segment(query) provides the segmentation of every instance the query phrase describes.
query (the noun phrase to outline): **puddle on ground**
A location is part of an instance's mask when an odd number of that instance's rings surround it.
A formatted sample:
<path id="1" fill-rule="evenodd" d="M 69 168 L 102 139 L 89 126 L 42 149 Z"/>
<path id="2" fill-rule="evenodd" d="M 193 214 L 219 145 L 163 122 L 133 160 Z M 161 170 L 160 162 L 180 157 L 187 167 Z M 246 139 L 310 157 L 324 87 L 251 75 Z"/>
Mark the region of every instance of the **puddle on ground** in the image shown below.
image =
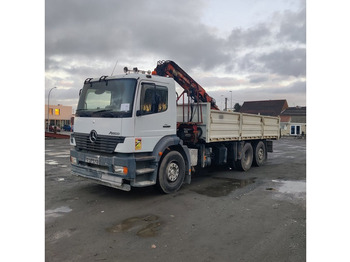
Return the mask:
<path id="1" fill-rule="evenodd" d="M 193 191 L 199 194 L 200 194 L 212 197 L 217 197 L 226 196 L 231 193 L 234 189 L 242 188 L 250 184 L 255 183 L 256 178 L 244 179 L 219 178 L 214 178 L 212 179 L 219 180 L 219 182 L 208 186 L 195 188 L 194 187 Z"/>
<path id="2" fill-rule="evenodd" d="M 136 232 L 136 236 L 137 235 L 141 237 L 152 237 L 156 236 L 160 228 L 161 222 L 160 224 L 159 217 L 155 215 L 146 215 L 144 216 L 137 217 L 133 217 L 123 220 L 122 222 L 115 225 L 109 228 L 107 228 L 107 231 L 112 233 L 129 232 Z"/>
<path id="3" fill-rule="evenodd" d="M 72 211 L 72 209 L 67 206 L 63 206 L 55 209 L 47 210 L 45 212 L 45 217 L 48 218 L 53 218 L 63 216 L 64 213 L 68 213 Z"/>
<path id="4" fill-rule="evenodd" d="M 292 181 L 276 180 L 272 180 L 272 182 L 276 183 L 276 189 L 275 189 L 277 194 L 276 197 L 277 197 L 289 200 L 305 200 L 306 198 L 306 181 Z"/>
<path id="5" fill-rule="evenodd" d="M 297 194 L 301 194 L 306 192 L 306 181 L 279 181 L 281 185 L 280 185 L 278 190 L 282 193 Z"/>
<path id="6" fill-rule="evenodd" d="M 59 163 L 57 161 L 53 160 L 46 160 L 45 163 L 49 165 L 58 165 Z"/>

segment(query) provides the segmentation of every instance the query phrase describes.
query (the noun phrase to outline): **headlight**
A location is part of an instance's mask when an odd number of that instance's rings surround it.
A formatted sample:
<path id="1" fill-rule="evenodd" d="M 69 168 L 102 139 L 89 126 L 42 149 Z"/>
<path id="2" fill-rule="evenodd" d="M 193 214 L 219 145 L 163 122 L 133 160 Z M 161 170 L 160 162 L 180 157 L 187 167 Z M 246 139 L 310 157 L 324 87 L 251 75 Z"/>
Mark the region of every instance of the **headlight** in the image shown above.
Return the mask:
<path id="1" fill-rule="evenodd" d="M 70 159 L 71 163 L 77 165 L 78 162 L 76 157 L 72 157 L 71 155 Z"/>

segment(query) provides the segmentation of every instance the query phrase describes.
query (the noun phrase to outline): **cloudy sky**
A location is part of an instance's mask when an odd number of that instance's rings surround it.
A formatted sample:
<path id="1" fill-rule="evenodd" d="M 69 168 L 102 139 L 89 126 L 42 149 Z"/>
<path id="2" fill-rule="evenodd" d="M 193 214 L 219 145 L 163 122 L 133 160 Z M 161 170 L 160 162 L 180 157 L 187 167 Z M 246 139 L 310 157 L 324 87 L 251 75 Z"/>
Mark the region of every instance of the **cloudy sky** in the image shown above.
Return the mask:
<path id="1" fill-rule="evenodd" d="M 121 74 L 124 66 L 150 70 L 154 69 L 158 60 L 173 60 L 185 70 L 215 98 L 219 107 L 223 108 L 225 96 L 229 99 L 229 106 L 233 103 L 256 100 L 277 99 L 287 99 L 289 106 L 306 105 L 306 5 L 305 0 L 185 0 L 170 1 L 158 0 L 147 1 L 137 0 L 129 1 L 107 0 L 66 0 L 62 1 L 46 0 L 45 9 L 45 96 L 46 103 L 49 90 L 53 87 L 58 87 L 50 94 L 50 104 L 61 104 L 76 107 L 79 91 L 85 78 L 111 74 L 116 63 L 114 74 Z"/>

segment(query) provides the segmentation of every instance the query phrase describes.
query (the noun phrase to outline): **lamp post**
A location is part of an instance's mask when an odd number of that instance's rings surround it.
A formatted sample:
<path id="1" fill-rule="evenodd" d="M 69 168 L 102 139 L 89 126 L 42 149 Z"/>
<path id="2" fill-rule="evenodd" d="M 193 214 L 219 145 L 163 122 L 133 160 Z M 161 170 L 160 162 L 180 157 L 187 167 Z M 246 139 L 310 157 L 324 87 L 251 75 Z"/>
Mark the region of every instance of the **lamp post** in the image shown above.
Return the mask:
<path id="1" fill-rule="evenodd" d="M 228 91 L 231 93 L 231 110 L 233 111 L 232 98 L 232 91 Z"/>
<path id="2" fill-rule="evenodd" d="M 224 95 L 221 95 L 221 103 L 222 111 L 224 108 L 223 106 L 224 102 Z"/>
<path id="3" fill-rule="evenodd" d="M 49 124 L 50 126 L 49 115 L 50 110 L 49 105 L 49 100 L 50 94 L 53 89 L 57 88 L 58 87 L 54 87 L 50 89 L 48 96 L 48 127 L 47 131 L 49 132 Z"/>

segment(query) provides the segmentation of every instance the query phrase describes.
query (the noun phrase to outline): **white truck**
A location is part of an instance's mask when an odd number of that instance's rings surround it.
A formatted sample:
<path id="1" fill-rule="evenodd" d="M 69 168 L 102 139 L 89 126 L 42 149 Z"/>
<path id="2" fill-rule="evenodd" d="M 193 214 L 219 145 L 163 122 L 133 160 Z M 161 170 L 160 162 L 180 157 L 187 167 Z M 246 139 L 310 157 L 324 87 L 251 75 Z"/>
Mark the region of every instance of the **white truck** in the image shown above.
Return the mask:
<path id="1" fill-rule="evenodd" d="M 272 140 L 280 139 L 279 118 L 275 117 L 222 111 L 218 110 L 214 99 L 209 96 L 202 87 L 175 63 L 171 61 L 159 61 L 155 71 L 146 73 L 134 68 L 133 72 L 125 68 L 125 74 L 121 75 L 86 79 L 82 88 L 76 112 L 74 133 L 71 134 L 70 143 L 73 147 L 70 152 L 72 174 L 89 179 L 101 184 L 128 191 L 133 187 L 142 187 L 156 185 L 163 193 L 173 193 L 180 189 L 183 183 L 190 183 L 194 169 L 217 165 L 227 165 L 243 171 L 249 170 L 252 165 L 259 166 L 265 163 L 268 152 L 272 152 Z M 176 94 L 175 80 L 185 89 L 180 96 Z"/>

